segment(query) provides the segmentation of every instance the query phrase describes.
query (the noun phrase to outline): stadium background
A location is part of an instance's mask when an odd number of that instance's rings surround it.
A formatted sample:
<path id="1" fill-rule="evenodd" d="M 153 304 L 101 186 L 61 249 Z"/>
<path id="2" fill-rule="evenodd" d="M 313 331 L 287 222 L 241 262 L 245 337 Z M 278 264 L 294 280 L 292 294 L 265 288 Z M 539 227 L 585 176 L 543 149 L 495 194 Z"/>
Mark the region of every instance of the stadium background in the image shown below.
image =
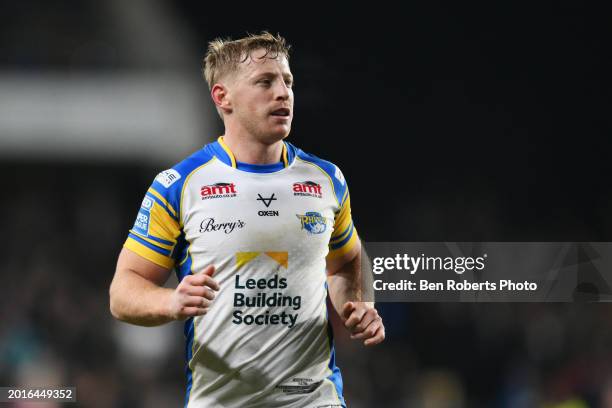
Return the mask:
<path id="1" fill-rule="evenodd" d="M 290 142 L 340 165 L 350 184 L 354 217 L 362 238 L 369 241 L 611 241 L 610 92 L 609 23 L 602 12 L 579 2 L 483 4 L 424 2 L 397 7 L 378 2 L 360 7 L 328 3 L 303 6 L 261 3 L 250 7 L 189 1 L 29 1 L 4 3 L 0 28 L 0 152 L 3 263 L 0 330 L 0 385 L 77 385 L 80 407 L 165 407 L 182 405 L 184 386 L 181 323 L 155 329 L 135 328 L 110 319 L 107 294 L 117 255 L 153 176 L 222 132 L 199 68 L 208 41 L 218 36 L 237 36 L 266 29 L 283 34 L 294 47 L 291 64 L 296 80 L 295 120 Z M 612 308 L 607 304 L 439 304 L 380 304 L 389 337 L 383 346 L 367 350 L 338 334 L 338 362 L 344 373 L 346 398 L 351 407 L 421 407 L 432 408 L 489 407 L 612 407 Z"/>

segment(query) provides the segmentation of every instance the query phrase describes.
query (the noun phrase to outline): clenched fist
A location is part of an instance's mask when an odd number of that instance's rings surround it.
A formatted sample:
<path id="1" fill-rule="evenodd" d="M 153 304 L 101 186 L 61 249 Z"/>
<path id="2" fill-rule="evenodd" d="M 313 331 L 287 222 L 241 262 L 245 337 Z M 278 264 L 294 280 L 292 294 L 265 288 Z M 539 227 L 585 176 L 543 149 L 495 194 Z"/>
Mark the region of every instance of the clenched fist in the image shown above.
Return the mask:
<path id="1" fill-rule="evenodd" d="M 364 346 L 371 346 L 382 342 L 385 337 L 385 330 L 382 319 L 375 308 L 367 302 L 347 302 L 343 305 L 342 316 L 345 327 L 351 332 L 351 339 L 364 339 Z"/>
<path id="2" fill-rule="evenodd" d="M 170 297 L 169 304 L 169 314 L 173 319 L 180 320 L 184 320 L 191 317 L 203 315 L 207 313 L 211 304 L 215 297 L 215 292 L 219 290 L 219 285 L 212 277 L 215 271 L 214 266 L 210 265 L 204 269 L 201 273 L 186 276 L 178 285 Z"/>

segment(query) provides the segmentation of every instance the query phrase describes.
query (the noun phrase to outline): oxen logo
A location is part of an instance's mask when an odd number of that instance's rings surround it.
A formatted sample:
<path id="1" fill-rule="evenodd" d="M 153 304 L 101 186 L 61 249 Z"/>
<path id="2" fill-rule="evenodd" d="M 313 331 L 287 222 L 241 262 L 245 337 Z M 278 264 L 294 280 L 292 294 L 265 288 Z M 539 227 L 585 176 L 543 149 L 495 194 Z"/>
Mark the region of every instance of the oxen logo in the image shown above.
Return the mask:
<path id="1" fill-rule="evenodd" d="M 274 193 L 269 197 L 267 198 L 260 195 L 259 193 L 258 196 L 257 201 L 262 201 L 263 203 L 266 207 L 267 209 L 271 204 L 271 202 L 277 200 Z"/>
<path id="2" fill-rule="evenodd" d="M 271 205 L 272 201 L 278 200 L 277 199 L 274 193 L 269 197 L 264 197 L 260 194 L 258 194 L 258 196 L 257 201 L 261 201 L 266 207 L 267 208 Z M 277 210 L 259 210 L 258 213 L 259 216 L 266 216 L 264 217 L 273 216 L 279 216 L 279 211 Z"/>

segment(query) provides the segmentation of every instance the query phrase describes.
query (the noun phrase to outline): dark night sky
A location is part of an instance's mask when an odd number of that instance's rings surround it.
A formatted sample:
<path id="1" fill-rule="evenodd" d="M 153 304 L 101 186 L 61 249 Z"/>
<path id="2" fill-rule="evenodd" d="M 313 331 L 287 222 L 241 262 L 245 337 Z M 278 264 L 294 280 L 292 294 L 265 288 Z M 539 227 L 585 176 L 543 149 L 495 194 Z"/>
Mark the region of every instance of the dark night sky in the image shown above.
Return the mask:
<path id="1" fill-rule="evenodd" d="M 366 240 L 377 241 L 597 241 L 612 241 L 611 195 L 608 185 L 611 118 L 609 73 L 612 69 L 608 43 L 611 28 L 605 12 L 581 3 L 564 1 L 552 4 L 511 2 L 468 5 L 452 2 L 417 2 L 391 6 L 382 2 L 360 6 L 328 2 L 300 7 L 293 4 L 224 5 L 216 9 L 205 3 L 192 0 L 172 4 L 198 42 L 200 56 L 205 54 L 207 42 L 217 37 L 237 37 L 265 29 L 283 34 L 293 46 L 291 65 L 295 78 L 296 112 L 290 142 L 341 166 L 349 182 L 356 224 Z M 88 33 L 84 14 L 95 20 L 97 4 L 66 2 L 53 6 L 40 2 L 37 8 L 13 2 L 8 7 L 32 17 L 28 36 L 4 36 L 0 43 L 21 69 L 42 64 L 62 69 L 67 58 L 60 50 L 36 45 L 40 39 L 67 44 Z M 67 23 L 50 32 L 35 22 L 49 15 Z M 19 21 L 7 21 L 7 31 L 20 29 Z M 112 26 L 103 26 L 93 37 L 112 32 Z M 95 59 L 88 68 L 103 67 Z M 160 169 L 152 169 L 147 181 Z M 200 69 L 194 59 L 194 73 Z M 20 52 L 32 48 L 35 53 Z"/>
<path id="2" fill-rule="evenodd" d="M 610 138 L 610 62 L 606 40 L 610 30 L 602 12 L 572 1 L 553 5 L 477 5 L 431 3 L 403 5 L 402 9 L 386 7 L 309 7 L 304 9 L 242 10 L 242 17 L 212 16 L 197 2 L 187 2 L 184 16 L 201 30 L 203 55 L 207 41 L 218 36 L 237 36 L 266 29 L 283 34 L 294 47 L 291 63 L 296 80 L 296 116 L 290 141 L 341 166 L 351 187 L 355 217 L 368 240 L 463 240 L 534 241 L 611 240 L 612 221 L 607 211 L 612 199 L 608 185 Z"/>
<path id="3" fill-rule="evenodd" d="M 349 183 L 354 221 L 364 241 L 612 241 L 612 193 L 609 186 L 611 139 L 610 14 L 579 2 L 482 4 L 432 1 L 404 3 L 401 8 L 374 1 L 360 7 L 331 3 L 254 3 L 249 9 L 240 4 L 187 0 L 171 3 L 200 42 L 199 55 L 205 54 L 207 42 L 217 37 L 235 37 L 265 29 L 283 34 L 294 47 L 290 63 L 295 77 L 295 120 L 289 142 L 340 165 Z M 31 253 L 57 253 L 57 271 L 80 289 L 90 287 L 93 293 L 106 293 L 117 254 L 149 183 L 161 169 L 102 163 L 24 163 L 18 159 L 0 164 L 5 190 L 12 195 L 0 207 L 8 215 L 5 250 L 16 269 L 30 266 Z M 576 350 L 565 350 L 558 367 L 610 338 L 603 321 L 610 321 L 607 307 L 580 308 L 576 305 L 516 306 L 454 304 L 447 310 L 434 304 L 386 304 L 382 308 L 391 341 L 380 350 L 378 372 L 392 376 L 420 359 L 419 369 L 447 364 L 462 375 L 469 393 L 492 400 L 508 367 L 526 357 L 520 338 L 525 322 L 549 309 L 562 316 L 574 339 Z M 112 38 L 112 23 L 103 30 L 89 30 L 101 8 L 97 2 L 44 1 L 6 3 L 6 16 L 27 15 L 28 21 L 6 18 L 0 30 L 28 35 L 0 35 L 0 66 L 19 71 L 48 67 L 62 71 L 71 63 L 69 45 L 86 36 Z M 482 340 L 482 316 L 507 316 L 508 310 L 517 312 L 507 331 L 503 336 Z M 371 374 L 381 394 L 392 398 L 405 387 Z M 115 219 L 98 218 L 96 211 L 105 198 L 115 205 Z M 106 70 L 115 67 L 95 54 L 85 68 Z M 357 393 L 362 372 L 347 379 Z M 65 21 L 51 30 L 45 21 Z M 107 358 L 108 352 L 92 353 L 86 355 Z M 98 222 L 99 230 L 90 228 L 91 217 Z M 401 354 L 412 347 L 419 356 Z M 92 262 L 95 272 L 81 268 Z M 53 327 L 50 339 L 62 331 Z M 92 229 L 101 238 L 91 241 Z M 48 303 L 36 303 L 45 311 Z"/>

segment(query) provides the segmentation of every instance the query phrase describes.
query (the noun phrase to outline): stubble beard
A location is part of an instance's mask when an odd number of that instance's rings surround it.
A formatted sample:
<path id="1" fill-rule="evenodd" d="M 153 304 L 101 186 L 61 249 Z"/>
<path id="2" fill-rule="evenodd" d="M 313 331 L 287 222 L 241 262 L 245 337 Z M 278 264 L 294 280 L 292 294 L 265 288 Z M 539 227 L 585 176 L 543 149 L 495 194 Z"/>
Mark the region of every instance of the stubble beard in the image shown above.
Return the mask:
<path id="1" fill-rule="evenodd" d="M 285 139 L 289 134 L 291 129 L 291 125 L 289 125 L 289 129 L 281 131 L 273 130 L 269 123 L 270 118 L 267 114 L 264 119 L 258 120 L 259 121 L 248 120 L 244 122 L 243 127 L 253 136 L 255 140 L 268 144 L 272 144 L 279 141 Z"/>

